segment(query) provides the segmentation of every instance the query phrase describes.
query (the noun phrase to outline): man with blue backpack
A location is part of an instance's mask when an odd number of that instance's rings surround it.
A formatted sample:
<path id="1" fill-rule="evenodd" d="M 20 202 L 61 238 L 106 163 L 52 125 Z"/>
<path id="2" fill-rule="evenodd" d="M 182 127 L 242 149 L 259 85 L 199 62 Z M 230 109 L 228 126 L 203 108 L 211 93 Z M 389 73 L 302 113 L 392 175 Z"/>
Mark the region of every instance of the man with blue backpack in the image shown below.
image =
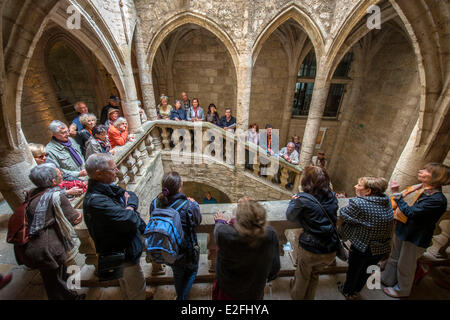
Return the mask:
<path id="1" fill-rule="evenodd" d="M 182 179 L 176 171 L 164 174 L 162 181 L 162 192 L 152 201 L 150 209 L 150 219 L 144 232 L 145 242 L 147 254 L 151 260 L 157 263 L 169 265 L 173 269 L 173 274 L 177 296 L 177 300 L 186 300 L 197 274 L 200 254 L 197 237 L 195 229 L 201 222 L 202 218 L 198 204 L 194 199 L 186 197 L 182 192 Z"/>

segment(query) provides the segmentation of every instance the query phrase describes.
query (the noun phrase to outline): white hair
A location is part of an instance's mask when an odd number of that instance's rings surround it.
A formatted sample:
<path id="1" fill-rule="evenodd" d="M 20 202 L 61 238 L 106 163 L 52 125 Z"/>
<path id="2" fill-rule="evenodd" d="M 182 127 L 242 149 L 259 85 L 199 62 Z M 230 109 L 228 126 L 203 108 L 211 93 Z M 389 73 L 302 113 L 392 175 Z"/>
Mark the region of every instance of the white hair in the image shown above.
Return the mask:
<path id="1" fill-rule="evenodd" d="M 51 163 L 44 163 L 33 168 L 30 173 L 29 175 L 29 179 L 38 187 L 51 187 L 52 185 L 52 181 L 57 179 L 58 177 L 58 173 L 57 169 L 55 165 Z"/>
<path id="2" fill-rule="evenodd" d="M 49 130 L 53 133 L 58 133 L 60 129 L 61 128 L 65 128 L 68 126 L 65 123 L 59 120 L 54 120 L 50 123 L 49 128 Z"/>
<path id="3" fill-rule="evenodd" d="M 116 128 L 121 124 L 123 123 L 127 123 L 127 120 L 123 117 L 119 117 L 113 124 Z"/>
<path id="4" fill-rule="evenodd" d="M 94 175 L 97 170 L 102 171 L 103 171 L 108 168 L 108 164 L 110 160 L 114 161 L 114 158 L 110 155 L 106 153 L 96 153 L 98 154 L 94 154 L 90 155 L 85 164 L 85 168 L 90 178 Z"/>
<path id="5" fill-rule="evenodd" d="M 295 149 L 295 143 L 291 142 L 290 141 L 287 145 L 287 146 L 292 145 Z"/>

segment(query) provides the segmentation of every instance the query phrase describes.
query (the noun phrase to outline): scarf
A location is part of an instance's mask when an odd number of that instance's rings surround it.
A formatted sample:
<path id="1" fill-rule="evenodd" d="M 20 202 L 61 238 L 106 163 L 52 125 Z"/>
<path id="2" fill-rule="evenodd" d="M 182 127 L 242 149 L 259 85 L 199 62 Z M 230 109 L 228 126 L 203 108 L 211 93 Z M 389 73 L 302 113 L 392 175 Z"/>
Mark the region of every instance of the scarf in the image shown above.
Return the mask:
<path id="1" fill-rule="evenodd" d="M 54 192 L 60 189 L 58 186 L 51 188 L 47 189 L 39 199 L 38 203 L 35 210 L 32 222 L 29 228 L 29 232 L 30 236 L 35 235 L 44 228 L 45 224 L 46 213 L 48 209 L 49 204 Z"/>
<path id="2" fill-rule="evenodd" d="M 110 151 L 111 147 L 111 146 L 108 139 L 105 141 L 98 139 L 96 139 L 97 141 L 100 145 L 102 149 L 103 154 L 104 153 L 108 153 Z"/>
<path id="3" fill-rule="evenodd" d="M 52 139 L 58 143 L 62 145 L 68 149 L 71 155 L 76 162 L 78 166 L 81 166 L 83 163 L 83 161 L 79 155 L 76 151 L 72 146 L 72 143 L 70 139 L 66 142 L 61 141 L 53 137 Z"/>
<path id="4" fill-rule="evenodd" d="M 75 258 L 78 253 L 78 249 L 81 243 L 75 230 L 71 223 L 67 219 L 64 214 L 61 205 L 60 192 L 54 192 L 52 198 L 52 203 L 54 207 L 55 211 L 55 219 L 58 225 L 62 235 L 64 239 L 63 242 L 66 249 L 66 254 L 67 256 L 66 261 L 69 262 Z"/>
<path id="5" fill-rule="evenodd" d="M 401 193 L 405 202 L 411 207 L 413 206 L 422 194 L 423 192 L 428 191 L 425 193 L 432 192 L 433 188 L 427 187 L 429 188 L 424 188 L 421 183 L 416 185 L 410 186 L 403 190 Z M 393 199 L 394 197 L 391 198 L 391 203 L 394 210 L 394 219 L 395 219 L 405 224 L 407 222 L 408 218 L 398 207 L 397 203 Z"/>

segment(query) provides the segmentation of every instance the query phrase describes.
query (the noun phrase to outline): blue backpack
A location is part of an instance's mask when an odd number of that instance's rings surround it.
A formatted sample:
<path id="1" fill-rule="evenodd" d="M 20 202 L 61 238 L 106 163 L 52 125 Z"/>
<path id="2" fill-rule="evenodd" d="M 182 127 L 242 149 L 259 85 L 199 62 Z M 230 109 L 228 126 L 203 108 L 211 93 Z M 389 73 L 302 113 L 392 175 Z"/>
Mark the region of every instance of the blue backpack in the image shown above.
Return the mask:
<path id="1" fill-rule="evenodd" d="M 152 261 L 161 264 L 172 264 L 177 260 L 180 246 L 184 236 L 179 210 L 189 201 L 179 199 L 167 208 L 157 208 L 157 199 L 153 201 L 154 209 L 144 232 L 146 251 Z M 180 204 L 175 209 L 174 208 L 176 204 Z"/>

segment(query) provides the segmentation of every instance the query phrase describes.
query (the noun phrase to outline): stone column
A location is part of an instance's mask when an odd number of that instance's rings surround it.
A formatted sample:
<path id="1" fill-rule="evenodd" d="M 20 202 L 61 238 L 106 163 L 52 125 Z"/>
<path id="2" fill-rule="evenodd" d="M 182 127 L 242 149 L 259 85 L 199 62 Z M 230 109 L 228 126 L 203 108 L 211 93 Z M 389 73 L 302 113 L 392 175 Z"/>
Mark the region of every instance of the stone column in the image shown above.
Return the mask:
<path id="1" fill-rule="evenodd" d="M 145 51 L 145 45 L 143 41 L 140 28 L 141 28 L 139 22 L 136 27 L 135 36 L 135 44 L 137 63 L 142 94 L 143 99 L 142 104 L 147 116 L 151 120 L 156 120 L 157 118 L 156 105 L 153 86 L 152 79 L 152 75 L 147 62 Z"/>
<path id="2" fill-rule="evenodd" d="M 418 170 L 426 163 L 421 156 L 420 148 L 415 146 L 415 142 L 417 137 L 419 125 L 419 120 L 417 120 L 405 147 L 402 152 L 396 164 L 389 182 L 395 181 L 399 183 L 401 189 L 414 184 L 418 183 L 417 176 Z"/>
<path id="3" fill-rule="evenodd" d="M 302 148 L 300 156 L 299 167 L 304 168 L 309 165 L 314 153 L 314 151 L 323 113 L 325 108 L 327 98 L 331 82 L 326 79 L 326 69 L 318 63 L 317 75 L 314 83 L 314 87 L 309 111 L 306 125 L 302 143 Z"/>
<path id="4" fill-rule="evenodd" d="M 252 65 L 252 57 L 250 52 L 244 52 L 239 57 L 239 62 L 237 78 L 237 114 L 236 118 L 237 124 L 237 132 L 244 131 L 248 130 L 251 89 Z"/>
<path id="5" fill-rule="evenodd" d="M 27 146 L 25 145 L 11 149 L 6 147 L 7 143 L 2 139 L 0 142 L 2 146 L 0 148 L 0 191 L 12 209 L 13 211 L 24 202 L 24 190 L 31 190 L 34 186 L 28 178 L 29 173 L 34 163 L 31 153 Z"/>
<path id="6" fill-rule="evenodd" d="M 340 153 L 344 145 L 347 134 L 357 105 L 361 97 L 364 80 L 364 76 L 366 61 L 364 60 L 360 50 L 355 50 L 355 56 L 350 73 L 350 77 L 352 78 L 352 82 L 351 86 L 348 90 L 348 94 L 345 94 L 342 104 L 344 107 L 340 121 L 341 123 L 339 127 L 335 144 L 333 150 L 329 156 L 331 157 L 328 170 L 330 173 L 334 173 L 338 163 Z"/>
<path id="7" fill-rule="evenodd" d="M 122 104 L 122 108 L 124 115 L 128 122 L 128 129 L 130 133 L 135 133 L 140 132 L 142 127 L 140 119 L 139 110 L 137 103 L 137 94 L 136 87 L 132 70 L 131 60 L 131 56 L 127 60 L 126 64 L 124 67 L 124 86 L 126 91 L 125 94 L 125 98 Z"/>

